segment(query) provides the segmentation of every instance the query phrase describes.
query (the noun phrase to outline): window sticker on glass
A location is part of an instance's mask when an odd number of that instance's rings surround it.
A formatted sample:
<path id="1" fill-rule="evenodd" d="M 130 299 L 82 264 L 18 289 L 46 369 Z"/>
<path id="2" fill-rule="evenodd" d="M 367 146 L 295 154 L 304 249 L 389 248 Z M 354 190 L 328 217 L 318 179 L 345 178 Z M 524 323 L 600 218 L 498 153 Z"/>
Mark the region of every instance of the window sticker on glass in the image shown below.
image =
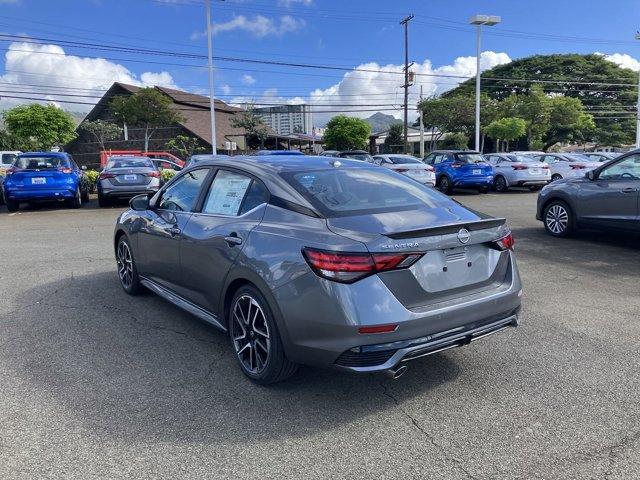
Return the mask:
<path id="1" fill-rule="evenodd" d="M 229 215 L 237 215 L 246 192 L 252 180 L 245 176 L 226 171 L 220 171 L 215 178 L 208 195 L 203 212 L 212 214 Z"/>
<path id="2" fill-rule="evenodd" d="M 313 174 L 307 174 L 303 175 L 298 178 L 298 182 L 303 186 L 308 189 L 312 186 L 316 178 L 317 177 Z"/>

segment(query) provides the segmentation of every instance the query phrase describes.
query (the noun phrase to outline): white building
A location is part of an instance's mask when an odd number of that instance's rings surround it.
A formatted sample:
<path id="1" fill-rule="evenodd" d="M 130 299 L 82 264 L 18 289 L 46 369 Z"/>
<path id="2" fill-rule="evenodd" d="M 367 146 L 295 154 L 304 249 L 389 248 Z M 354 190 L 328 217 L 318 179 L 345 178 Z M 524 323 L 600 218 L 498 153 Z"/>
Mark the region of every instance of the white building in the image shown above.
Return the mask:
<path id="1" fill-rule="evenodd" d="M 296 133 L 312 134 L 313 122 L 313 118 L 311 110 L 308 105 L 300 104 L 302 105 L 287 105 L 268 107 L 255 108 L 254 112 L 262 118 L 265 124 L 272 128 L 278 135 L 288 135 Z"/>

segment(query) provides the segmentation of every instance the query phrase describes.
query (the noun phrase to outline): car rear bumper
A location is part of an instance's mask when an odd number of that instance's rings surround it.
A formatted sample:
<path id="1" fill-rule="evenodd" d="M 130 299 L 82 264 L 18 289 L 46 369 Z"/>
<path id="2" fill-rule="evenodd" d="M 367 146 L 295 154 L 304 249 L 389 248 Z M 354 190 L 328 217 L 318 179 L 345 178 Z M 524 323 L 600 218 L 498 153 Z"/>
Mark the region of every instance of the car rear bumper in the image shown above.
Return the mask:
<path id="1" fill-rule="evenodd" d="M 543 186 L 549 183 L 550 183 L 551 179 L 550 178 L 547 178 L 543 179 L 530 179 L 522 180 L 518 179 L 514 181 L 514 185 L 521 186 L 538 186 L 542 185 Z"/>
<path id="2" fill-rule="evenodd" d="M 160 186 L 159 184 L 157 185 L 146 185 L 136 186 L 118 187 L 100 188 L 99 193 L 105 197 L 114 198 L 131 198 L 137 195 L 144 194 L 155 194 L 159 190 Z"/>
<path id="3" fill-rule="evenodd" d="M 490 187 L 493 183 L 493 174 L 488 176 L 472 176 L 452 179 L 453 185 L 457 187 Z"/>
<path id="4" fill-rule="evenodd" d="M 16 201 L 37 201 L 60 200 L 73 199 L 76 194 L 76 188 L 74 187 L 51 188 L 41 189 L 28 189 L 6 188 L 5 185 L 4 192 L 5 198 Z"/>
<path id="5" fill-rule="evenodd" d="M 503 281 L 490 287 L 467 292 L 459 297 L 445 299 L 423 307 L 407 308 L 391 292 L 377 274 L 351 284 L 341 284 L 322 279 L 311 272 L 275 290 L 274 294 L 281 316 L 281 330 L 288 358 L 297 363 L 342 369 L 357 372 L 371 372 L 387 370 L 405 361 L 443 349 L 463 345 L 494 331 L 517 324 L 522 291 L 513 253 L 509 252 L 508 269 Z M 397 324 L 396 330 L 389 333 L 359 334 L 358 327 Z"/>

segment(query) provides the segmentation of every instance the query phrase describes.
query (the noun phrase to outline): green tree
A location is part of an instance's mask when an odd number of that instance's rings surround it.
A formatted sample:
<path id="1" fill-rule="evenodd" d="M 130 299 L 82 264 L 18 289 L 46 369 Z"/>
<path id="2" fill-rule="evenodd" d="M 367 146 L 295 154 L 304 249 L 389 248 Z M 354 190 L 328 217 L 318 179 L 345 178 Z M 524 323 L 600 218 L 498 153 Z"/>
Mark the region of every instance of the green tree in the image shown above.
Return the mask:
<path id="1" fill-rule="evenodd" d="M 141 89 L 132 95 L 115 97 L 111 101 L 110 105 L 115 117 L 128 125 L 144 128 L 144 150 L 148 152 L 149 146 L 149 141 L 158 128 L 170 126 L 183 120 L 183 117 L 175 110 L 171 108 L 172 102 L 170 98 L 154 88 L 150 87 Z"/>
<path id="2" fill-rule="evenodd" d="M 332 118 L 327 125 L 324 136 L 325 147 L 328 149 L 342 150 L 357 149 L 362 149 L 366 148 L 371 131 L 370 125 L 362 119 L 351 117 L 344 115 L 339 115 Z"/>
<path id="3" fill-rule="evenodd" d="M 184 135 L 177 135 L 177 136 L 168 141 L 166 145 L 168 149 L 176 151 L 185 160 L 198 153 L 204 152 L 206 149 L 201 146 L 199 139 Z"/>
<path id="4" fill-rule="evenodd" d="M 249 143 L 253 140 L 257 141 L 261 149 L 264 149 L 265 142 L 268 137 L 268 128 L 261 116 L 256 113 L 252 105 L 248 105 L 246 110 L 235 115 L 231 120 L 231 127 L 244 129 L 246 133 L 247 143 Z"/>
<path id="5" fill-rule="evenodd" d="M 546 135 L 544 148 L 546 149 L 558 142 L 582 140 L 588 132 L 595 129 L 595 125 L 591 116 L 585 113 L 582 103 L 578 98 L 557 96 L 550 99 L 551 108 L 549 118 L 549 128 Z"/>
<path id="6" fill-rule="evenodd" d="M 499 103 L 500 117 L 518 117 L 526 121 L 525 134 L 528 148 L 532 148 L 534 142 L 543 142 L 550 126 L 551 101 L 540 85 L 535 85 L 527 92 L 520 94 L 512 94 Z"/>
<path id="7" fill-rule="evenodd" d="M 85 120 L 80 124 L 78 128 L 86 132 L 93 137 L 100 146 L 100 148 L 103 152 L 106 148 L 105 147 L 106 141 L 117 139 L 122 134 L 123 128 L 113 123 L 98 119 L 93 121 Z"/>
<path id="8" fill-rule="evenodd" d="M 509 142 L 518 139 L 525 135 L 526 131 L 526 123 L 523 119 L 515 117 L 505 117 L 500 119 L 495 120 L 485 127 L 484 131 L 489 137 L 494 139 L 499 142 L 500 140 L 505 141 L 507 152 L 509 148 Z"/>
<path id="9" fill-rule="evenodd" d="M 448 149 L 463 150 L 468 148 L 469 138 L 467 134 L 460 132 L 450 133 L 445 134 L 443 138 L 440 142 L 440 148 L 444 149 Z"/>
<path id="10" fill-rule="evenodd" d="M 5 130 L 0 130 L 0 150 L 24 150 L 22 142 L 14 136 Z"/>
<path id="11" fill-rule="evenodd" d="M 482 73 L 482 77 L 492 79 L 482 81 L 482 91 L 494 99 L 501 101 L 512 95 L 527 95 L 532 89 L 532 82 L 522 80 L 534 79 L 549 82 L 538 85 L 547 94 L 580 99 L 587 109 L 595 108 L 611 111 L 625 111 L 629 105 L 635 105 L 637 98 L 637 73 L 606 60 L 603 55 L 595 54 L 582 55 L 578 54 L 555 54 L 553 55 L 537 55 L 516 60 L 507 64 L 495 67 Z M 602 144 L 632 144 L 635 137 L 635 119 L 627 115 L 614 118 L 595 118 L 594 139 Z M 475 87 L 475 80 L 471 79 L 443 95 L 443 97 L 464 95 L 473 96 Z M 529 147 L 533 148 L 532 142 L 540 143 L 542 136 L 527 134 Z M 585 82 L 604 83 L 609 85 L 589 85 L 585 83 L 575 83 L 576 79 Z M 505 116 L 519 116 L 529 122 L 529 118 L 521 113 L 512 113 Z M 536 122 L 532 122 L 527 130 L 536 129 Z"/>
<path id="12" fill-rule="evenodd" d="M 403 132 L 404 134 L 403 124 L 394 124 L 390 126 L 390 127 L 386 137 L 384 141 L 384 153 L 399 153 L 403 151 L 404 145 L 404 141 Z"/>
<path id="13" fill-rule="evenodd" d="M 20 146 L 25 150 L 48 150 L 55 145 L 64 145 L 76 137 L 74 121 L 68 113 L 53 105 L 30 104 L 16 107 L 4 112 L 3 117 L 7 133 L 15 140 L 16 144 Z"/>

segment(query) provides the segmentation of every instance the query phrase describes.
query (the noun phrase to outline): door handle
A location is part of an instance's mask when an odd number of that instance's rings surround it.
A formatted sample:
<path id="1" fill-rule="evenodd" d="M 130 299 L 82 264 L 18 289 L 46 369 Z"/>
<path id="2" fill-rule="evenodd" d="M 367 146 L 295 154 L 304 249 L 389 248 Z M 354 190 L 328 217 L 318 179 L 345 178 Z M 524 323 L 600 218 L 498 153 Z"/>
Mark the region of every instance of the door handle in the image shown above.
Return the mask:
<path id="1" fill-rule="evenodd" d="M 234 232 L 228 236 L 224 237 L 224 239 L 228 244 L 231 247 L 242 244 L 242 239 Z"/>
<path id="2" fill-rule="evenodd" d="M 620 191 L 623 193 L 633 193 L 638 191 L 638 189 L 636 188 L 630 187 L 626 187 L 628 188 L 624 188 Z"/>
<path id="3" fill-rule="evenodd" d="M 167 230 L 170 234 L 173 238 L 181 233 L 181 229 L 177 227 L 172 227 Z"/>

